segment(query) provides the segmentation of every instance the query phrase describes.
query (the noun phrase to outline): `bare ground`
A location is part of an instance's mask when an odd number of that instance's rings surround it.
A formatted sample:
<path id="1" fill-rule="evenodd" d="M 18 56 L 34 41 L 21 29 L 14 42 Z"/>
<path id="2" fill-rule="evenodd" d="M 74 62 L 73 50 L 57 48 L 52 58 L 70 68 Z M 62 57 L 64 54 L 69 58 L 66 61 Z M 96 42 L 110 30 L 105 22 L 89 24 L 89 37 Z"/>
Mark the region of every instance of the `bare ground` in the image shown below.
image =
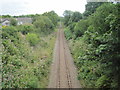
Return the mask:
<path id="1" fill-rule="evenodd" d="M 81 88 L 80 83 L 77 79 L 77 75 L 76 68 L 74 64 L 73 59 L 70 53 L 70 51 L 67 44 L 64 34 L 64 30 L 63 32 L 62 27 L 60 27 L 57 33 L 57 39 L 55 45 L 54 51 L 54 55 L 53 62 L 52 61 L 50 76 L 48 88 Z"/>

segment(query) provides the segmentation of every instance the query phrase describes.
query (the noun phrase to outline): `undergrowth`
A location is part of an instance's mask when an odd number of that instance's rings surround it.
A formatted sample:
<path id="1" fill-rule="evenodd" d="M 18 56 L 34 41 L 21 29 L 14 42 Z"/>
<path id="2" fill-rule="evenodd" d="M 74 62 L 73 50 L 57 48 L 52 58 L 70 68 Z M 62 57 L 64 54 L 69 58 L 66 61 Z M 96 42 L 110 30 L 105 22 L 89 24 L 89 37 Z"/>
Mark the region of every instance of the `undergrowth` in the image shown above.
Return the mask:
<path id="1" fill-rule="evenodd" d="M 96 10 L 92 15 L 90 15 L 85 19 L 83 19 L 76 23 L 75 27 L 72 29 L 68 28 L 72 25 L 68 26 L 65 30 L 65 33 L 66 37 L 69 42 L 69 45 L 73 56 L 75 61 L 74 61 L 78 69 L 78 78 L 81 82 L 82 86 L 86 88 L 119 88 L 120 86 L 120 72 L 119 74 L 120 68 L 120 46 L 119 48 L 120 42 L 120 32 L 119 15 L 120 4 L 116 4 L 106 3 L 104 4 L 103 4 L 99 7 Z M 74 26 L 74 21 L 73 24 L 72 26 Z"/>
<path id="2" fill-rule="evenodd" d="M 49 67 L 52 60 L 52 54 L 55 40 L 55 36 L 54 33 L 44 36 L 41 36 L 37 37 L 36 34 L 27 34 L 25 35 L 15 27 L 13 27 L 9 26 L 11 27 L 6 27 L 2 29 L 2 49 L 3 47 L 2 56 L 2 87 L 5 88 L 44 88 L 46 87 L 48 83 Z M 32 35 L 32 37 L 29 36 Z M 31 33 L 30 31 L 29 33 Z M 35 39 L 34 37 L 35 35 Z M 33 41 L 30 41 L 31 40 Z"/>

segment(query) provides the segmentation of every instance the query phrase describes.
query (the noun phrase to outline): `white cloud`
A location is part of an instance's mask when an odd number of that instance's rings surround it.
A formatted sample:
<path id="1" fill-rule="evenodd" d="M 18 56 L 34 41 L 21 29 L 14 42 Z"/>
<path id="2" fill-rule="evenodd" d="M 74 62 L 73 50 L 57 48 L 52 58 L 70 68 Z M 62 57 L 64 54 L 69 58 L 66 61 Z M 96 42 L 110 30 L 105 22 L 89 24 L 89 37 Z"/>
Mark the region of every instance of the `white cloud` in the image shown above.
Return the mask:
<path id="1" fill-rule="evenodd" d="M 62 15 L 62 14 L 64 11 L 65 10 L 79 11 L 79 12 L 83 13 L 85 9 L 86 0 L 80 0 L 82 1 L 78 0 L 8 0 L 10 1 L 6 0 L 2 1 L 0 0 L 2 8 L 1 6 L 2 11 L 1 9 L 2 12 L 0 13 L 4 14 L 17 15 L 25 14 L 29 14 L 44 13 L 44 12 L 53 10 L 60 15 Z"/>

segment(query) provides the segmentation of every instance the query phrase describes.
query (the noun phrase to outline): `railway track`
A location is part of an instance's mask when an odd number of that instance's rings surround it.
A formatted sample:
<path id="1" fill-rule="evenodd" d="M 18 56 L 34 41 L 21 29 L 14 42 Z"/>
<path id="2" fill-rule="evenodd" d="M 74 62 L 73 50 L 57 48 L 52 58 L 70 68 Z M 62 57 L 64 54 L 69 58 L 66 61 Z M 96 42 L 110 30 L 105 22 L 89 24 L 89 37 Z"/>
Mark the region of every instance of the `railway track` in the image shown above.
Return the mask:
<path id="1" fill-rule="evenodd" d="M 73 61 L 71 55 L 69 51 L 69 49 L 66 42 L 64 35 L 64 30 L 63 32 L 62 27 L 60 27 L 57 34 L 57 38 L 55 46 L 54 54 L 54 58 L 53 63 L 51 69 L 50 78 L 48 88 L 79 88 L 80 86 L 80 84 L 78 80 L 77 79 L 76 69 L 75 69 Z"/>
<path id="2" fill-rule="evenodd" d="M 59 44 L 58 48 L 59 46 L 58 53 L 59 51 L 58 60 L 59 60 L 58 63 L 58 71 L 57 69 L 58 73 L 58 78 L 56 79 L 57 81 L 56 88 L 60 88 L 60 29 L 58 32 L 58 38 L 59 42 L 58 46 Z"/>
<path id="3" fill-rule="evenodd" d="M 61 48 L 62 46 L 63 49 L 62 53 L 63 51 L 62 55 L 63 54 L 65 66 L 65 68 L 64 68 L 66 72 L 64 73 L 66 73 L 67 81 L 67 86 L 68 84 L 67 88 L 72 88 L 72 85 L 70 73 L 68 65 L 68 63 L 65 56 L 66 56 L 65 53 L 66 53 L 65 50 L 64 39 L 64 35 L 62 31 L 63 30 L 59 30 L 59 49 L 58 53 L 59 52 L 59 57 L 58 70 L 57 69 L 58 73 L 57 83 L 58 81 L 58 83 L 56 87 L 59 88 L 63 87 L 61 86 L 60 73 L 63 73 L 59 71 L 62 71 L 60 70 L 61 68 L 60 69 L 61 64 L 60 66 L 61 62 L 60 64 L 61 58 L 60 56 L 61 52 L 60 54 L 61 51 L 60 50 L 62 50 Z M 63 45 L 61 45 L 61 44 L 62 44 Z"/>
<path id="4" fill-rule="evenodd" d="M 64 56 L 65 60 L 66 72 L 68 84 L 69 89 L 70 88 L 72 88 L 72 84 L 70 72 L 68 62 L 67 63 L 68 60 L 66 58 L 66 54 L 65 50 L 66 52 L 65 44 L 64 33 L 62 31 L 62 36 L 64 49 Z"/>

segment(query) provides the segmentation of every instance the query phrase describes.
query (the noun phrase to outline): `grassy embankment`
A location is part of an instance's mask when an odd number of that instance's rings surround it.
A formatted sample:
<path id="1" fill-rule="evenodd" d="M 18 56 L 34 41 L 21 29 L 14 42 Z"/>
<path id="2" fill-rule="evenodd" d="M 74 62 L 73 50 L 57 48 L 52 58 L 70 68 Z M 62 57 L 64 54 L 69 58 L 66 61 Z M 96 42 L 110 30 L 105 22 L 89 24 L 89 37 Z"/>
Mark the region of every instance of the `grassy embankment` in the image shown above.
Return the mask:
<path id="1" fill-rule="evenodd" d="M 53 50 L 56 36 L 54 31 L 51 34 L 45 35 L 40 35 L 35 32 L 30 32 L 26 34 L 22 34 L 24 33 L 20 30 L 23 30 L 23 27 L 26 32 L 27 27 L 30 30 L 32 26 L 13 26 L 9 26 L 11 27 L 6 27 L 2 29 L 2 46 L 3 50 L 2 59 L 2 64 L 3 69 L 2 74 L 2 87 L 5 88 L 44 88 L 47 86 L 48 82 L 48 77 L 50 69 L 49 69 L 52 59 Z M 32 39 L 31 37 L 32 35 Z"/>
<path id="2" fill-rule="evenodd" d="M 83 87 L 88 88 L 118 88 L 120 85 L 120 72 L 119 74 L 120 68 L 120 51 L 119 47 L 120 43 L 120 31 L 119 26 L 120 28 L 119 19 L 119 15 L 120 4 L 104 3 L 106 4 L 103 4 L 99 7 L 96 10 L 92 15 L 90 15 L 86 18 L 81 19 L 79 22 L 73 22 L 65 29 L 65 33 L 66 37 L 68 40 L 69 44 L 74 60 L 75 63 L 78 69 L 78 78 L 80 81 Z M 69 28 L 72 27 L 72 29 Z"/>

